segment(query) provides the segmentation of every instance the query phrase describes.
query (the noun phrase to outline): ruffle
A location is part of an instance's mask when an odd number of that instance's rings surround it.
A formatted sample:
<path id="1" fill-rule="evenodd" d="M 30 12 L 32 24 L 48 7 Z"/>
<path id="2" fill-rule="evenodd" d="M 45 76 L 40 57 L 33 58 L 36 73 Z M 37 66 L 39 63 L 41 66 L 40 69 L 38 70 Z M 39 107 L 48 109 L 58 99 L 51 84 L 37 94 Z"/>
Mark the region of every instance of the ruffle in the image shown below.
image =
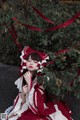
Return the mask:
<path id="1" fill-rule="evenodd" d="M 13 110 L 14 112 L 14 114 L 18 111 L 20 110 L 21 106 L 22 99 L 20 98 L 19 98 Z"/>
<path id="2" fill-rule="evenodd" d="M 21 114 L 25 112 L 23 111 L 26 111 L 27 110 L 29 105 L 28 102 L 23 104 L 24 105 L 21 105 L 22 101 L 21 97 L 20 99 L 19 97 L 18 100 L 14 108 L 10 113 L 9 116 L 13 113 L 15 115 L 13 117 L 8 119 L 9 120 L 17 120 L 20 116 L 21 118 Z"/>
<path id="3" fill-rule="evenodd" d="M 15 85 L 17 85 L 17 89 L 19 89 L 19 92 L 22 92 L 22 86 L 23 76 L 22 76 L 15 81 Z"/>

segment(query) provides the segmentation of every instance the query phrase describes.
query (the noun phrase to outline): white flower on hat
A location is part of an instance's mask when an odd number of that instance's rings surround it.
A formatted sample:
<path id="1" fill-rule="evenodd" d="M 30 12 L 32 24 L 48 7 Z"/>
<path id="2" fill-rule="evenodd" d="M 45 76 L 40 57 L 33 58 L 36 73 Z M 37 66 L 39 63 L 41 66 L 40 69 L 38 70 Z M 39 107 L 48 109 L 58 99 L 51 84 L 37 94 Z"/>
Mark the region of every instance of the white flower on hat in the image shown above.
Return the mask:
<path id="1" fill-rule="evenodd" d="M 44 70 L 42 69 L 38 69 L 37 72 L 42 72 Z"/>

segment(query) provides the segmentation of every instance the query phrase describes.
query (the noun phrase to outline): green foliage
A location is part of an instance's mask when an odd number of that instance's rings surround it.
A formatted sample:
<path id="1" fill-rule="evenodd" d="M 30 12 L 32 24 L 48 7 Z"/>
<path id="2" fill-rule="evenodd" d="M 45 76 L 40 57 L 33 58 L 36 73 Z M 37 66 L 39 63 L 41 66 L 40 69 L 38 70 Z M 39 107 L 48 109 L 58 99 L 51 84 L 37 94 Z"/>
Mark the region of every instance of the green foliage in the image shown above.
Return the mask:
<path id="1" fill-rule="evenodd" d="M 50 57 L 50 61 L 54 61 L 54 64 L 48 66 L 43 70 L 44 76 L 40 76 L 39 79 L 39 83 L 42 79 L 45 81 L 44 84 L 45 89 L 48 91 L 48 94 L 54 95 L 62 97 L 66 94 L 71 92 L 72 93 L 78 98 L 80 98 L 80 91 L 79 93 L 80 85 L 80 76 L 77 76 L 77 71 L 79 67 L 80 69 L 80 17 L 75 20 L 71 25 L 65 28 L 59 29 L 55 31 L 47 32 L 45 32 L 46 29 L 60 24 L 66 21 L 75 15 L 80 9 L 80 3 L 65 3 L 51 0 L 34 0 L 32 1 L 32 5 L 36 7 L 39 10 L 47 17 L 52 20 L 55 24 L 48 23 L 46 22 L 35 13 L 30 4 L 30 0 L 8 0 L 2 4 L 0 8 L 0 25 L 3 24 L 0 27 L 0 62 L 14 65 L 19 66 L 20 64 L 19 56 L 20 54 L 18 50 L 18 48 L 11 37 L 11 36 L 8 30 L 11 26 L 12 25 L 14 25 L 16 32 L 17 30 L 18 38 L 18 42 L 24 47 L 25 45 L 29 45 L 34 49 L 46 52 Z M 18 23 L 13 21 L 12 18 L 15 17 L 20 21 L 23 23 L 28 24 L 31 26 L 40 27 L 43 31 L 44 32 L 39 32 L 30 30 Z M 56 58 L 55 52 L 63 49 L 71 49 L 67 53 L 59 55 Z"/>
<path id="2" fill-rule="evenodd" d="M 38 79 L 38 81 L 41 83 L 43 79 L 43 83 L 44 87 L 47 91 L 50 96 L 50 93 L 53 97 L 55 94 L 57 98 L 58 97 L 63 98 L 65 94 L 72 93 L 78 98 L 80 98 L 80 90 L 79 92 L 80 86 L 80 66 L 79 68 L 80 63 L 79 58 L 80 60 L 80 52 L 78 50 L 74 49 L 71 49 L 65 52 L 66 53 L 61 53 L 55 56 L 54 63 L 55 64 L 49 65 L 49 64 L 43 69 L 42 76 L 41 75 Z"/>

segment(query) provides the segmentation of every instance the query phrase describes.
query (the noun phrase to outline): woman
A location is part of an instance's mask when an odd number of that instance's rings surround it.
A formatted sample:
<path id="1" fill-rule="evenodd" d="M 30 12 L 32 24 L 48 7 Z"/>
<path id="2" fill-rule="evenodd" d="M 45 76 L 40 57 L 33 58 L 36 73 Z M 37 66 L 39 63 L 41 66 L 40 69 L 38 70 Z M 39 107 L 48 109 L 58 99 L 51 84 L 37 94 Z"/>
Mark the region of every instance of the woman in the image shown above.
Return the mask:
<path id="1" fill-rule="evenodd" d="M 42 84 L 38 84 L 37 81 L 37 76 L 38 78 L 37 72 L 39 72 L 41 67 L 42 70 L 42 66 L 43 67 L 41 63 L 45 63 L 48 58 L 47 54 L 46 54 L 42 52 L 36 51 L 31 48 L 28 46 L 23 49 L 22 54 L 20 58 L 21 58 L 21 72 L 23 75 L 14 83 L 16 84 L 18 89 L 19 89 L 19 94 L 14 101 L 14 106 L 12 110 L 9 114 L 8 116 L 8 120 L 72 120 L 72 118 L 70 116 L 69 112 L 64 105 L 60 102 L 51 102 L 47 101 L 45 91 Z"/>

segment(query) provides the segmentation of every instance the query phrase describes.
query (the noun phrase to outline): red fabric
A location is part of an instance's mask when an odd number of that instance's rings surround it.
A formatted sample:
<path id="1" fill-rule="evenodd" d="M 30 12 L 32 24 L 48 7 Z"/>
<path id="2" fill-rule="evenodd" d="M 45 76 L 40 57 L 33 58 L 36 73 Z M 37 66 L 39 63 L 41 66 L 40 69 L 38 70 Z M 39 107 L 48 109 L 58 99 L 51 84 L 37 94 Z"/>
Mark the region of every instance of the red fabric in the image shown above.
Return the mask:
<path id="1" fill-rule="evenodd" d="M 24 54 L 23 58 L 25 59 L 28 55 L 34 52 L 39 54 L 42 60 L 44 60 L 47 56 L 48 55 L 43 52 L 40 52 L 36 50 L 34 50 L 30 47 L 28 46 L 26 47 L 25 47 L 23 51 L 24 51 Z"/>
<path id="2" fill-rule="evenodd" d="M 9 28 L 8 29 L 8 30 L 12 37 L 16 45 L 18 46 L 20 52 L 21 50 L 22 52 L 22 48 L 20 44 L 17 40 L 18 36 L 17 38 L 17 31 L 16 33 L 15 29 L 13 25 Z"/>
<path id="3" fill-rule="evenodd" d="M 54 22 L 49 19 L 38 10 L 33 6 L 31 5 L 33 9 L 41 18 L 47 22 L 54 24 Z"/>
<path id="4" fill-rule="evenodd" d="M 71 116 L 70 116 L 72 112 L 71 111 L 68 107 L 67 105 L 66 105 L 62 102 L 61 101 L 51 102 L 46 103 L 46 106 L 49 108 L 45 109 L 44 108 L 44 104 L 45 102 L 43 97 L 45 96 L 43 95 L 42 95 L 40 91 L 38 90 L 40 89 L 38 85 L 36 85 L 35 88 L 35 92 L 37 92 L 37 104 L 38 112 L 45 117 L 46 117 L 55 112 L 54 104 L 55 106 L 55 104 L 58 105 L 58 108 L 62 113 L 68 120 L 72 120 Z"/>
<path id="5" fill-rule="evenodd" d="M 48 120 L 46 117 L 50 116 L 48 115 L 50 114 L 54 112 L 55 112 L 55 110 L 52 104 L 53 103 L 48 103 L 47 106 L 48 107 L 50 108 L 44 109 L 44 102 L 45 98 L 44 100 L 44 95 L 42 95 L 40 91 L 39 90 L 39 89 L 43 91 L 44 90 L 38 87 L 41 85 L 35 85 L 34 89 L 35 87 L 35 92 L 37 92 L 37 106 L 36 107 L 38 111 L 37 112 L 34 108 L 33 109 L 31 105 L 30 109 L 31 107 L 31 110 L 29 109 L 22 114 L 22 116 L 17 120 Z M 33 110 L 35 113 L 35 114 L 32 112 Z M 34 93 L 34 95 L 35 95 L 35 94 Z M 34 96 L 34 98 L 35 98 L 35 97 Z"/>
<path id="6" fill-rule="evenodd" d="M 20 57 L 21 59 L 21 65 L 20 70 L 22 74 L 24 68 L 25 70 L 26 68 L 26 62 L 23 60 L 26 60 L 27 56 L 31 54 L 32 53 L 36 53 L 40 55 L 38 56 L 40 56 L 42 60 L 44 60 L 48 57 L 47 54 L 43 53 L 45 52 L 40 52 L 31 48 L 30 46 L 25 46 L 25 48 L 24 48 Z M 38 68 L 40 67 L 38 66 L 37 66 Z M 20 75 L 22 75 L 21 73 Z M 39 66 L 39 63 L 38 64 Z"/>
<path id="7" fill-rule="evenodd" d="M 47 32 L 57 30 L 57 29 L 64 28 L 68 26 L 74 22 L 79 16 L 80 18 L 80 13 L 79 11 L 76 15 L 65 22 L 61 24 L 51 28 L 46 29 L 45 31 Z"/>
<path id="8" fill-rule="evenodd" d="M 45 95 L 40 92 L 41 88 L 40 89 L 38 85 L 35 85 L 35 92 L 37 92 L 37 105 L 38 113 L 46 117 L 47 115 L 48 117 L 50 113 L 51 115 L 54 111 L 55 113 L 55 109 L 53 105 L 54 104 L 50 105 L 49 103 L 47 107 L 49 107 L 45 109 L 44 107 L 45 99 Z M 43 90 L 42 91 L 43 93 Z M 35 100 L 34 99 L 34 101 L 35 101 Z"/>
<path id="9" fill-rule="evenodd" d="M 14 22 L 15 20 L 18 24 L 19 23 L 24 26 L 31 30 L 40 32 L 44 31 L 40 28 L 36 27 L 25 24 L 17 20 L 17 18 L 12 18 Z"/>
<path id="10" fill-rule="evenodd" d="M 40 28 L 32 26 L 19 22 L 20 24 L 28 28 L 29 29 L 40 32 L 44 31 Z"/>
<path id="11" fill-rule="evenodd" d="M 35 114 L 29 109 L 25 112 L 24 112 L 20 118 L 17 119 L 20 120 L 49 120 L 43 116 L 36 114 Z"/>
<path id="12" fill-rule="evenodd" d="M 69 51 L 69 49 L 62 49 L 64 50 L 60 50 L 56 52 L 55 53 L 56 57 L 57 56 L 61 54 L 63 54 Z"/>
<path id="13" fill-rule="evenodd" d="M 29 108 L 33 113 L 38 114 L 38 110 L 36 109 L 31 105 L 29 105 Z"/>

